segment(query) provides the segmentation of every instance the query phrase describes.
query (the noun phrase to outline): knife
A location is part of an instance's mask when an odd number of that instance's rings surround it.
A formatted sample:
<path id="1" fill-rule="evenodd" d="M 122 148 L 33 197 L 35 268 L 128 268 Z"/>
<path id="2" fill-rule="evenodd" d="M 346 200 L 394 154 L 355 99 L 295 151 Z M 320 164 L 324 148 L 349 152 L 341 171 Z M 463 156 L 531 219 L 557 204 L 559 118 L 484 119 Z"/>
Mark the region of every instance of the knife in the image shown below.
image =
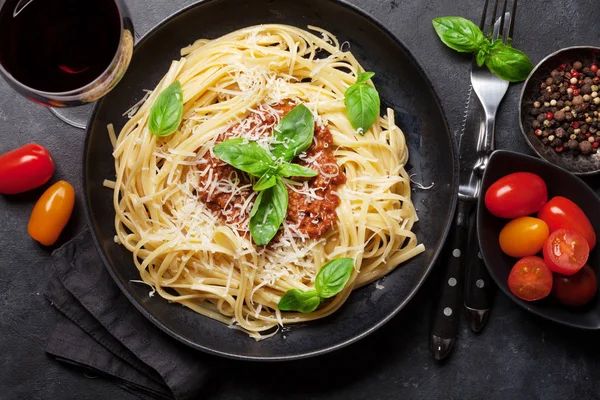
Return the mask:
<path id="1" fill-rule="evenodd" d="M 435 307 L 429 340 L 430 350 L 436 360 L 443 360 L 452 350 L 458 330 L 459 316 L 463 308 L 467 241 L 469 237 L 469 218 L 476 202 L 461 195 L 459 190 L 459 199 L 450 235 L 443 252 L 443 260 L 447 262 L 445 273 L 442 283 L 441 294 Z M 465 108 L 465 114 L 459 140 L 460 187 L 469 187 L 472 181 L 476 183 L 473 173 L 473 168 L 478 159 L 477 144 L 480 136 L 484 134 L 485 126 L 479 108 L 472 112 L 471 107 L 480 107 L 477 102 L 471 102 L 472 87 L 470 85 Z"/>

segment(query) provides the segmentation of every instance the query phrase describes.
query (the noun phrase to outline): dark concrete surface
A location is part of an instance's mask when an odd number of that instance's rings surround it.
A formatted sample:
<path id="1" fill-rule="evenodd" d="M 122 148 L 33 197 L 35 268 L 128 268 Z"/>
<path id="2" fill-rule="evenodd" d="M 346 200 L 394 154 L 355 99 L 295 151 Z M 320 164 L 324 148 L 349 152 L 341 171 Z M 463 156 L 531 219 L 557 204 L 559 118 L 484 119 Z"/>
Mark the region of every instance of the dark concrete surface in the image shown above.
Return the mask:
<path id="1" fill-rule="evenodd" d="M 283 364 L 254 364 L 215 359 L 226 371 L 202 398 L 209 399 L 558 399 L 600 399 L 600 348 L 597 343 L 600 333 L 572 330 L 545 321 L 528 314 L 498 292 L 489 324 L 479 336 L 472 333 L 462 324 L 455 351 L 445 363 L 435 363 L 428 352 L 429 313 L 438 288 L 438 275 L 434 273 L 409 306 L 384 327 L 369 337 L 340 351 L 314 359 Z M 90 379 L 80 371 L 55 362 L 44 354 L 45 337 L 56 314 L 41 295 L 50 271 L 48 266 L 35 263 L 49 259 L 50 249 L 43 248 L 27 237 L 26 226 L 30 211 L 42 190 L 0 199 L 0 399 L 132 399 L 137 398 L 102 379 Z M 452 131 L 459 130 L 468 83 L 469 59 L 448 50 L 436 39 L 430 20 L 438 16 L 458 14 L 477 21 L 483 0 L 350 0 L 378 19 L 407 44 L 432 80 L 442 100 Z M 40 142 L 51 151 L 58 166 L 54 179 L 65 179 L 74 184 L 79 195 L 84 132 L 65 126 L 46 110 L 20 97 L 0 80 L 0 154 L 30 142 Z M 536 62 L 548 53 L 565 46 L 599 43 L 598 26 L 600 11 L 597 0 L 530 0 L 520 2 L 514 43 Z M 517 104 L 520 85 L 512 85 L 499 112 L 497 127 L 497 147 L 529 152 L 519 133 L 517 118 Z M 164 18 L 192 1 L 128 0 L 136 27 L 142 34 Z M 65 241 L 86 227 L 80 198 L 74 216 L 61 240 Z"/>

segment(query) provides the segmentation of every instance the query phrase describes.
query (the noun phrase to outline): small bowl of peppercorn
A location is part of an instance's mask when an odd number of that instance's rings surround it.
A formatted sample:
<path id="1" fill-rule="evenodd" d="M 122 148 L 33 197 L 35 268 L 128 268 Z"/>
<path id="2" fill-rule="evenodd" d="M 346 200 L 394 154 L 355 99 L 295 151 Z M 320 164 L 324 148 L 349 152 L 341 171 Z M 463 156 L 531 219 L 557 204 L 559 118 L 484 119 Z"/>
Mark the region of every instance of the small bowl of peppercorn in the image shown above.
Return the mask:
<path id="1" fill-rule="evenodd" d="M 522 133 L 532 150 L 545 160 L 577 175 L 588 175 L 600 173 L 600 47 L 577 46 L 562 49 L 547 56 L 533 69 L 523 87 L 520 100 L 519 119 Z"/>

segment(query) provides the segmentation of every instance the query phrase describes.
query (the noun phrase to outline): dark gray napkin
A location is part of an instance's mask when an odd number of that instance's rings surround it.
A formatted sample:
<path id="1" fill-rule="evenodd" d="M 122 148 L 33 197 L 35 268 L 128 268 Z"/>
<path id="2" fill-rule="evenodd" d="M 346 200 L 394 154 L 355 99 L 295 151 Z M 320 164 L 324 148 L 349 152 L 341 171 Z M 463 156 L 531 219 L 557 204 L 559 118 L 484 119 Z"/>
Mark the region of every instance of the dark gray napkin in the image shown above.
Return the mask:
<path id="1" fill-rule="evenodd" d="M 145 318 L 128 300 L 116 285 L 100 259 L 89 231 L 85 231 L 53 253 L 54 272 L 44 295 L 60 313 L 47 343 L 46 352 L 60 361 L 78 366 L 110 379 L 116 384 L 138 395 L 162 399 L 197 399 L 209 379 L 211 357 L 189 349 L 164 333 Z"/>

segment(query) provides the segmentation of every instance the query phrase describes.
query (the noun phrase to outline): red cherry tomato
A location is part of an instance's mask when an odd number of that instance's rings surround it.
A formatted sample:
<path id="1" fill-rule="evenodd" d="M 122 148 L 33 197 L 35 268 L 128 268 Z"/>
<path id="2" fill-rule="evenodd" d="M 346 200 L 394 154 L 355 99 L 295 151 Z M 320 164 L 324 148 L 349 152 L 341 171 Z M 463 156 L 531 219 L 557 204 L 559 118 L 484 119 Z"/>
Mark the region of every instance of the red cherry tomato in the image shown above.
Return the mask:
<path id="1" fill-rule="evenodd" d="M 50 154 L 45 148 L 37 144 L 29 144 L 0 156 L 0 193 L 5 194 L 15 194 L 24 192 L 39 187 L 48 181 L 52 176 L 54 172 L 55 166 Z"/>
<path id="2" fill-rule="evenodd" d="M 492 184 L 486 192 L 485 197 L 485 204 L 490 213 L 501 218 L 515 218 L 528 215 L 537 212 L 546 204 L 548 196 L 545 182 L 538 176 L 534 174 L 526 172 L 518 172 L 503 177 Z"/>
<path id="3" fill-rule="evenodd" d="M 591 267 L 585 265 L 580 271 L 573 275 L 567 276 L 555 274 L 553 278 L 553 285 L 552 294 L 560 303 L 571 306 L 581 306 L 586 304 L 594 298 L 597 292 L 598 286 L 596 275 Z"/>
<path id="4" fill-rule="evenodd" d="M 533 301 L 541 299 L 548 296 L 551 292 L 553 280 L 552 273 L 542 259 L 536 256 L 531 256 L 520 259 L 513 267 L 508 278 L 508 284 L 509 288 L 514 295 L 526 301 Z"/>
<path id="5" fill-rule="evenodd" d="M 543 252 L 544 260 L 551 271 L 564 275 L 572 275 L 579 271 L 584 266 L 588 259 L 589 255 L 589 246 L 584 237 L 575 231 L 564 229 L 558 229 L 550 234 L 546 243 L 543 248 Z"/>
<path id="6" fill-rule="evenodd" d="M 590 250 L 594 248 L 596 244 L 596 234 L 589 220 L 583 211 L 574 203 L 570 200 L 560 196 L 555 196 L 538 212 L 538 217 L 546 222 L 551 232 L 561 228 L 564 228 L 575 231 L 582 235 L 588 243 Z"/>

